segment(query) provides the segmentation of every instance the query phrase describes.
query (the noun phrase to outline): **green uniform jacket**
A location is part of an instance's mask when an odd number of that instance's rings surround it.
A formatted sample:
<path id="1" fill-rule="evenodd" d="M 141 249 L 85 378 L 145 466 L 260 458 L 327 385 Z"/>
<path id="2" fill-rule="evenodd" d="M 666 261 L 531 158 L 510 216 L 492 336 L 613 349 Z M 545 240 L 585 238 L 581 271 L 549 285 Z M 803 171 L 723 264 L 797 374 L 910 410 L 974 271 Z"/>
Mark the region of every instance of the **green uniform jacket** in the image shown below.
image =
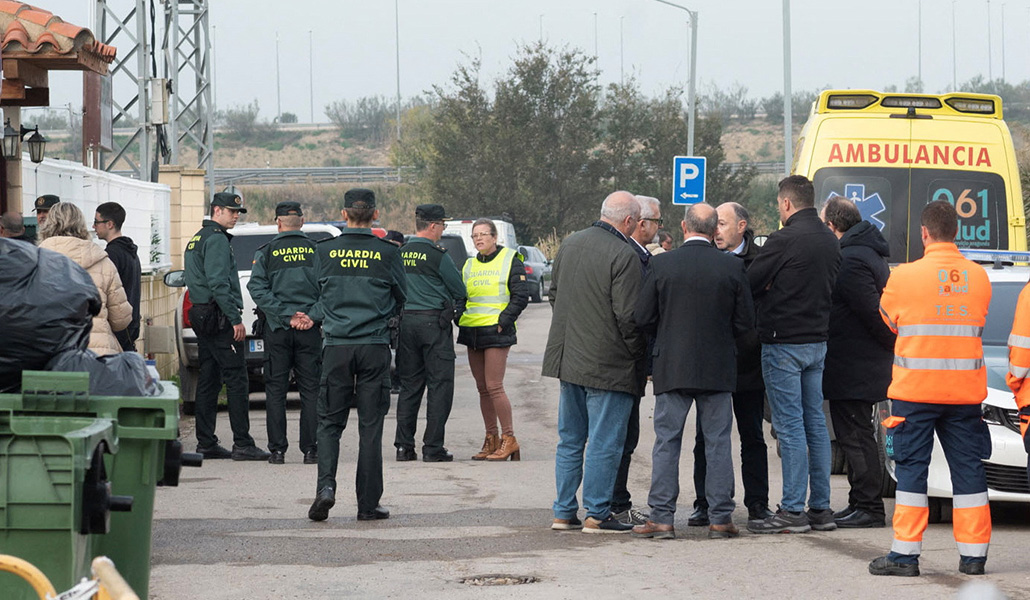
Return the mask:
<path id="1" fill-rule="evenodd" d="M 242 323 L 243 302 L 236 262 L 230 242 L 232 236 L 218 223 L 205 219 L 201 230 L 189 240 L 184 253 L 185 279 L 192 304 L 205 304 L 214 301 L 228 318 L 231 324 L 237 325 Z"/>
<path id="2" fill-rule="evenodd" d="M 264 312 L 268 326 L 277 331 L 290 328 L 290 318 L 297 312 L 309 313 L 318 297 L 316 243 L 301 231 L 284 231 L 255 252 L 251 276 L 247 286 L 256 305 Z"/>
<path id="3" fill-rule="evenodd" d="M 408 298 L 404 308 L 408 310 L 440 310 L 449 305 L 453 307 L 457 302 L 466 297 L 466 287 L 462 281 L 462 277 L 454 263 L 446 254 L 446 249 L 428 239 L 420 237 L 414 237 L 400 249 L 406 276 Z"/>
<path id="4" fill-rule="evenodd" d="M 382 240 L 374 235 L 369 228 L 346 228 L 339 237 L 320 241 L 317 246 L 319 298 L 308 315 L 314 320 L 323 322 L 324 345 L 388 344 L 391 338 L 386 320 L 402 311 L 406 297 L 406 281 L 399 248 L 390 242 Z"/>

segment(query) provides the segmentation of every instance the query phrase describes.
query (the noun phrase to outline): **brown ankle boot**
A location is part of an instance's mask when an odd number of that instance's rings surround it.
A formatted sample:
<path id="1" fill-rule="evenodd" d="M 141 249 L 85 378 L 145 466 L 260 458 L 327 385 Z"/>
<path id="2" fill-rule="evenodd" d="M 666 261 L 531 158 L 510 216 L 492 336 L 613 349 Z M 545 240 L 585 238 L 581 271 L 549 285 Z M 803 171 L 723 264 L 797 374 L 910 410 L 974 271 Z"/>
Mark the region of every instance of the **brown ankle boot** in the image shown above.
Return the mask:
<path id="1" fill-rule="evenodd" d="M 500 438 L 496 435 L 487 433 L 482 448 L 478 454 L 475 455 L 470 459 L 478 461 L 486 460 L 488 456 L 497 451 L 501 444 Z"/>
<path id="2" fill-rule="evenodd" d="M 485 458 L 489 461 L 504 461 L 509 459 L 513 461 L 520 461 L 520 447 L 514 435 L 503 435 L 501 441 L 500 447 L 493 453 Z"/>

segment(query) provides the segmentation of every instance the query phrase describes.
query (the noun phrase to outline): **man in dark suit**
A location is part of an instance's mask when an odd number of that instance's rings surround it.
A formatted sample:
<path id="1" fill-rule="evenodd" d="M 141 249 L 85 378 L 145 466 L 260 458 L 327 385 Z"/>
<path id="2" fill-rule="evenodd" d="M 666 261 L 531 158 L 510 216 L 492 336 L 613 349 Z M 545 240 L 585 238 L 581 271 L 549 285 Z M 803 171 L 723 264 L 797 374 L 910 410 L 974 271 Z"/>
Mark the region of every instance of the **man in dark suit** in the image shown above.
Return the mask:
<path id="1" fill-rule="evenodd" d="M 753 328 L 738 342 L 736 390 L 733 394 L 733 410 L 740 442 L 741 473 L 744 492 L 743 503 L 747 507 L 749 520 L 761 520 L 773 515 L 768 507 L 768 451 L 763 432 L 764 400 L 764 383 L 762 378 L 761 345 L 758 339 L 757 330 Z M 717 207 L 718 223 L 714 242 L 717 248 L 740 258 L 746 270 L 759 254 L 761 248 L 754 243 L 754 232 L 749 228 L 750 215 L 744 207 L 734 202 L 726 202 Z M 705 483 L 707 474 L 703 428 L 698 425 L 693 453 L 694 461 L 695 510 L 688 519 L 688 526 L 705 526 L 709 525 Z"/>
<path id="2" fill-rule="evenodd" d="M 737 379 L 735 340 L 754 327 L 754 308 L 742 261 L 712 246 L 717 224 L 717 212 L 712 206 L 703 203 L 691 206 L 682 223 L 685 241 L 680 248 L 654 257 L 650 263 L 651 269 L 642 286 L 635 313 L 637 323 L 644 332 L 656 336 L 653 371 L 653 386 L 656 399 L 654 422 L 656 438 L 652 456 L 652 482 L 649 496 L 650 520 L 634 528 L 632 533 L 638 537 L 671 538 L 675 536 L 673 526 L 679 487 L 679 462 L 685 421 L 692 403 L 697 402 L 699 418 L 704 430 L 707 463 L 706 492 L 709 508 L 709 538 L 735 537 L 739 533 L 731 518 L 734 507 L 734 478 L 731 452 L 732 398 Z"/>

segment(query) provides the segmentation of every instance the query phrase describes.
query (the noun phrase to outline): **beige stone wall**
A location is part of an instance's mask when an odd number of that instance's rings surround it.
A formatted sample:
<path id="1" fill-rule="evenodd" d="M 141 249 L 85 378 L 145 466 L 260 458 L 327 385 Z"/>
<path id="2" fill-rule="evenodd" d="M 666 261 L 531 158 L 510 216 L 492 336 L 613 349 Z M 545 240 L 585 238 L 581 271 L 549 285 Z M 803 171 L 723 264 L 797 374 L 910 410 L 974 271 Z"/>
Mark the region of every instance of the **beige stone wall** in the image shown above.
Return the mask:
<path id="1" fill-rule="evenodd" d="M 161 166 L 158 182 L 168 185 L 171 189 L 170 202 L 170 237 L 169 250 L 173 270 L 183 269 L 183 251 L 188 240 L 201 226 L 205 214 L 206 196 L 204 182 L 205 170 L 187 169 L 176 166 Z M 160 326 L 175 327 L 175 312 L 183 292 L 182 288 L 170 288 L 163 283 L 163 272 L 153 275 L 146 275 L 142 278 L 141 295 L 141 340 L 136 344 L 139 350 L 145 349 L 146 326 Z M 166 379 L 178 373 L 178 358 L 175 353 L 154 355 L 160 375 Z"/>

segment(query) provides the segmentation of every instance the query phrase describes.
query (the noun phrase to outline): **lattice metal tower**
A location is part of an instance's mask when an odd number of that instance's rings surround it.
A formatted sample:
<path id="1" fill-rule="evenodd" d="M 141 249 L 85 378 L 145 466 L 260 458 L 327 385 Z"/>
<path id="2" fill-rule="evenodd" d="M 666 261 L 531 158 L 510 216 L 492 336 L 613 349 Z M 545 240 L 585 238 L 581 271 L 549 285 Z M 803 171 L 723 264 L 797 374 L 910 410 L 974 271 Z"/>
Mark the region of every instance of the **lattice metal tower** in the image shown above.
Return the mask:
<path id="1" fill-rule="evenodd" d="M 106 170 L 128 170 L 140 180 L 157 181 L 157 164 L 191 164 L 205 169 L 209 196 L 213 191 L 213 123 L 211 43 L 209 21 L 209 0 L 96 0 L 94 30 L 103 42 L 119 47 L 119 56 L 110 69 L 114 128 L 132 128 L 129 137 L 114 135 L 112 151 L 101 154 L 100 167 Z M 155 99 L 160 107 L 163 87 L 168 93 L 168 118 L 165 124 L 161 110 L 155 110 Z M 163 20 L 159 30 L 157 21 L 157 4 L 161 5 Z M 159 53 L 155 43 L 160 30 L 161 45 Z M 158 70 L 158 53 L 161 57 L 161 71 Z"/>

